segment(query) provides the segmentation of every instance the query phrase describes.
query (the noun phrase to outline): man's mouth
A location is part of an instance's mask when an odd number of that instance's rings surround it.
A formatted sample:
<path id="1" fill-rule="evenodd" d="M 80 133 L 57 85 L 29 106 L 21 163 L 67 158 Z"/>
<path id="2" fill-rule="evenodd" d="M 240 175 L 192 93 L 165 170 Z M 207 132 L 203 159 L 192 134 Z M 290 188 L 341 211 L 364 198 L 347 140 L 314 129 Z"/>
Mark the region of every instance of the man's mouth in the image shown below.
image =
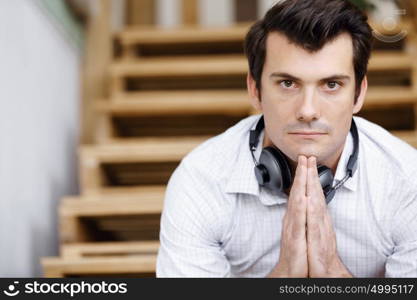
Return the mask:
<path id="1" fill-rule="evenodd" d="M 297 137 L 304 138 L 315 138 L 323 136 L 327 134 L 327 133 L 311 131 L 302 131 L 298 132 L 290 132 L 289 134 Z"/>
<path id="2" fill-rule="evenodd" d="M 323 135 L 327 134 L 323 132 L 311 131 L 302 131 L 298 132 L 290 132 L 289 134 L 305 135 Z"/>

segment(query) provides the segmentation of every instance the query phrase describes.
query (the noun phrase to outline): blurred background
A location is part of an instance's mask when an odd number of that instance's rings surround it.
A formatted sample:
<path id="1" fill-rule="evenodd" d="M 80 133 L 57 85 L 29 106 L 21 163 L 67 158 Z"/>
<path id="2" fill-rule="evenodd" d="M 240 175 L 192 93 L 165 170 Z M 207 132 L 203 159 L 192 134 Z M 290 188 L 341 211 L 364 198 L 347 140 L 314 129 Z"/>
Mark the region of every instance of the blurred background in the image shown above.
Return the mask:
<path id="1" fill-rule="evenodd" d="M 187 153 L 206 139 L 222 132 L 243 118 L 258 113 L 250 107 L 245 85 L 247 65 L 243 52 L 243 39 L 251 23 L 258 19 L 277 1 L 265 0 L 0 0 L 0 96 L 0 277 L 71 277 L 102 276 L 155 277 L 155 264 L 158 247 L 159 221 L 166 184 L 173 170 Z M 375 45 L 369 68 L 369 90 L 364 109 L 359 115 L 379 124 L 417 148 L 417 0 L 351 0 L 368 14 L 374 31 Z"/>

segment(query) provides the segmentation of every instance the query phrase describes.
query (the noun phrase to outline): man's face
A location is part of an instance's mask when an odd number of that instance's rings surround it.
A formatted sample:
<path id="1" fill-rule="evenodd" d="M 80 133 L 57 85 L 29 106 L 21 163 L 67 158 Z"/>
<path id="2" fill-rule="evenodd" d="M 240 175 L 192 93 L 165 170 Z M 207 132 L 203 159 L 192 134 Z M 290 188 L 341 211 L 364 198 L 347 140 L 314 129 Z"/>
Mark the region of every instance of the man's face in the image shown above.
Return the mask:
<path id="1" fill-rule="evenodd" d="M 252 78 L 248 75 L 248 86 L 254 106 L 263 112 L 265 120 L 266 140 L 277 147 L 293 161 L 297 161 L 298 155 L 315 156 L 318 162 L 330 167 L 339 157 L 343 148 L 350 126 L 352 115 L 360 110 L 366 90 L 366 80 L 363 81 L 361 94 L 354 105 L 355 89 L 355 77 L 353 63 L 353 51 L 352 40 L 349 34 L 341 34 L 317 52 L 311 53 L 293 44 L 281 33 L 274 32 L 269 34 L 266 43 L 266 57 L 261 80 L 261 94 L 256 90 L 255 83 Z"/>

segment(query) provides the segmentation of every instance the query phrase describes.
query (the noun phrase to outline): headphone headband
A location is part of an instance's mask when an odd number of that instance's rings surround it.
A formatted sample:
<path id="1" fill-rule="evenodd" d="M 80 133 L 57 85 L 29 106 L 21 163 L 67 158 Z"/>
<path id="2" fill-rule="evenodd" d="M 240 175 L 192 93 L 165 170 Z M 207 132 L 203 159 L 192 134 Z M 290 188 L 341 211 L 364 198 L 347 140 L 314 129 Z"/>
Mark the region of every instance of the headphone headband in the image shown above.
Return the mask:
<path id="1" fill-rule="evenodd" d="M 250 148 L 251 151 L 255 151 L 257 146 L 259 142 L 259 138 L 261 133 L 264 128 L 264 116 L 262 115 L 258 121 L 254 130 L 250 130 L 249 144 Z"/>

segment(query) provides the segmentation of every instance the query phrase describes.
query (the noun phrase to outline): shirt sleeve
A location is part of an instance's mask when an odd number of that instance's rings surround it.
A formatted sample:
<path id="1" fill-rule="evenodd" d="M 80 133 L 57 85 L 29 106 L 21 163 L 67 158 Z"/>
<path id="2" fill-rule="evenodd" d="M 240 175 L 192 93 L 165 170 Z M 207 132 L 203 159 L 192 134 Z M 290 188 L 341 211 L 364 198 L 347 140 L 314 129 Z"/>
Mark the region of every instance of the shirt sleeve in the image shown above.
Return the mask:
<path id="1" fill-rule="evenodd" d="M 174 172 L 168 182 L 161 219 L 160 236 L 160 246 L 157 259 L 156 272 L 157 277 L 230 277 L 230 266 L 221 245 L 222 225 L 221 218 L 217 215 L 216 198 L 221 196 L 216 193 L 216 188 L 211 181 L 194 169 L 190 170 L 183 161 Z"/>
<path id="2" fill-rule="evenodd" d="M 392 237 L 395 245 L 392 253 L 388 258 L 386 265 L 386 270 L 385 277 L 417 277 L 417 193 L 407 195 L 409 199 L 405 199 L 394 215 Z"/>

